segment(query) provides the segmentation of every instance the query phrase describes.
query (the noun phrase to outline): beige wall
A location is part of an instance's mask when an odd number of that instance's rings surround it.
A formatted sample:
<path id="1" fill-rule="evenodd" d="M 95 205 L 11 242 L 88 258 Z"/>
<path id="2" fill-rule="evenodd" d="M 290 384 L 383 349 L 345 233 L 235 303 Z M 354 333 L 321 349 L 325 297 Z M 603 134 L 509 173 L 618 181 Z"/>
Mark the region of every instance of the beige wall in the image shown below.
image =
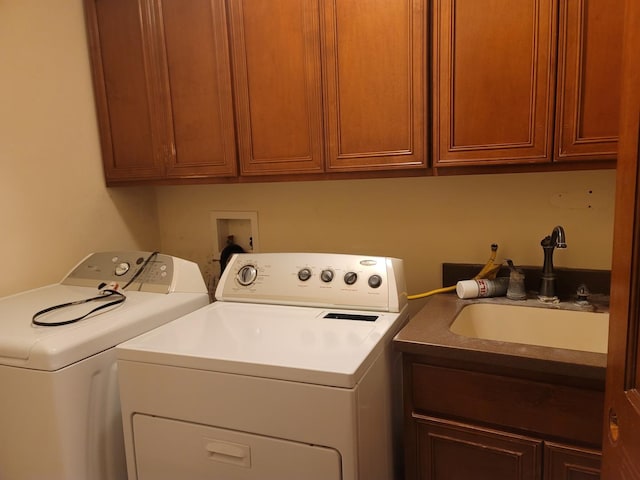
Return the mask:
<path id="1" fill-rule="evenodd" d="M 155 248 L 159 246 L 153 189 L 106 190 L 103 181 L 81 0 L 0 0 L 0 205 L 2 273 L 0 277 L 0 296 L 60 280 L 75 263 L 91 251 L 111 249 Z"/>
<path id="2" fill-rule="evenodd" d="M 213 235 L 210 210 L 256 211 L 258 215 L 260 250 L 265 251 L 322 251 L 394 256 L 405 259 L 409 293 L 417 293 L 440 286 L 441 262 L 484 263 L 488 257 L 490 243 L 499 243 L 499 259 L 512 258 L 517 264 L 542 265 L 540 241 L 557 223 L 565 226 L 568 249 L 555 253 L 556 266 L 609 269 L 611 262 L 615 174 L 612 170 L 599 171 L 340 181 L 168 187 L 158 188 L 158 206 L 163 251 L 199 261 L 208 278 L 217 273 L 218 252 L 212 251 Z"/>

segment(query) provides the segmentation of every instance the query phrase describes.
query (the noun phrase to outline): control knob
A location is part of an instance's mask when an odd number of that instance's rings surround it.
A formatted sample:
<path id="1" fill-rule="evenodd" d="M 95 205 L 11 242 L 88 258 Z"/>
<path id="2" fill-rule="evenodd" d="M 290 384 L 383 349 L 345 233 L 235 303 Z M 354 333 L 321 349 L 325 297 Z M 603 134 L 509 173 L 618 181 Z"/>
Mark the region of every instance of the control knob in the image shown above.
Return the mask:
<path id="1" fill-rule="evenodd" d="M 374 274 L 369 277 L 368 281 L 368 285 L 372 288 L 379 288 L 382 284 L 382 278 L 379 274 Z"/>
<path id="2" fill-rule="evenodd" d="M 300 270 L 299 269 L 298 276 L 299 280 L 304 282 L 310 279 L 312 275 L 312 273 L 310 269 L 305 267 Z"/>
<path id="3" fill-rule="evenodd" d="M 245 265 L 241 267 L 236 276 L 237 281 L 240 285 L 247 286 L 251 285 L 255 281 L 257 277 L 257 270 L 255 266 L 251 265 Z"/>
<path id="4" fill-rule="evenodd" d="M 125 274 L 129 271 L 131 265 L 127 262 L 121 262 L 117 264 L 115 268 L 115 272 L 114 272 L 116 276 L 121 276 Z"/>
<path id="5" fill-rule="evenodd" d="M 347 272 L 344 276 L 344 281 L 346 285 L 353 285 L 356 283 L 358 275 L 354 272 Z"/>
<path id="6" fill-rule="evenodd" d="M 334 272 L 330 269 L 326 269 L 322 271 L 320 276 L 321 280 L 325 283 L 329 283 L 333 280 L 334 276 Z"/>

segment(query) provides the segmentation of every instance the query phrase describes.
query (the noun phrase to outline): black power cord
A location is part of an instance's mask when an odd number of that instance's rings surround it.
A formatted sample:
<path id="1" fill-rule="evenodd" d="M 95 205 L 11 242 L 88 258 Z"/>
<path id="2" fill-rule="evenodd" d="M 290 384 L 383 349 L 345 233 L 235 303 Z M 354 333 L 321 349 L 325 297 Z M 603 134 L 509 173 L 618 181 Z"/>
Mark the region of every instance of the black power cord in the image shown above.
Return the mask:
<path id="1" fill-rule="evenodd" d="M 121 292 L 113 288 L 104 288 L 108 285 L 102 282 L 98 287 L 100 294 L 93 297 L 65 303 L 46 308 L 35 313 L 32 318 L 32 326 L 37 326 L 52 327 L 66 325 L 78 322 L 94 313 L 110 307 L 118 306 L 126 301 L 126 296 Z M 66 320 L 55 322 L 44 322 L 36 319 L 42 316 L 53 311 L 77 305 L 79 305 L 95 301 L 104 301 L 108 302 L 93 309 L 82 316 Z M 159 252 L 155 251 L 148 256 L 129 281 L 125 285 L 122 289 L 123 291 L 134 282 L 146 268 L 150 261 L 156 257 Z M 141 282 L 138 291 L 143 286 Z"/>
<path id="2" fill-rule="evenodd" d="M 32 325 L 49 327 L 66 325 L 75 323 L 98 311 L 121 304 L 126 300 L 126 296 L 122 293 L 111 289 L 103 289 L 101 294 L 96 296 L 49 307 L 40 311 L 33 315 L 32 320 Z M 73 306 L 100 300 L 107 300 L 113 297 L 117 297 L 114 300 L 102 305 L 98 306 L 82 316 L 71 319 L 55 322 L 45 322 L 37 320 L 37 318 L 52 311 Z"/>

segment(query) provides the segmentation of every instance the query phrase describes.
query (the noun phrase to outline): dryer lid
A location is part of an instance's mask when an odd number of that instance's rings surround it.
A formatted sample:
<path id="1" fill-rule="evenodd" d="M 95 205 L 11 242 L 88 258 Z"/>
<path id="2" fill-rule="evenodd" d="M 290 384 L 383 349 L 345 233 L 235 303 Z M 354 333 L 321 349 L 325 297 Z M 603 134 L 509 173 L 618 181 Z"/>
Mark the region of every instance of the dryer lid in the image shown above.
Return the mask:
<path id="1" fill-rule="evenodd" d="M 399 329 L 406 317 L 406 311 L 399 313 L 360 311 L 344 311 L 322 308 L 217 302 L 120 345 L 116 348 L 118 359 L 245 375 L 348 388 L 353 388 Z"/>

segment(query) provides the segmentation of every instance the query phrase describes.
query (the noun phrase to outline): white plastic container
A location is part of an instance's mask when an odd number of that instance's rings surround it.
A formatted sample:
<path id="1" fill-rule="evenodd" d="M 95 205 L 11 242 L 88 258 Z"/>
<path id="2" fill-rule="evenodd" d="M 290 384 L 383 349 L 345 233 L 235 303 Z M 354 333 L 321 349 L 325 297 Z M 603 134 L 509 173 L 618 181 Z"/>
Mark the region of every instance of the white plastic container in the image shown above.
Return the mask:
<path id="1" fill-rule="evenodd" d="M 456 286 L 456 291 L 459 298 L 464 299 L 502 296 L 506 294 L 509 281 L 509 277 L 499 277 L 494 280 L 484 279 L 476 279 L 461 281 L 458 282 Z"/>

